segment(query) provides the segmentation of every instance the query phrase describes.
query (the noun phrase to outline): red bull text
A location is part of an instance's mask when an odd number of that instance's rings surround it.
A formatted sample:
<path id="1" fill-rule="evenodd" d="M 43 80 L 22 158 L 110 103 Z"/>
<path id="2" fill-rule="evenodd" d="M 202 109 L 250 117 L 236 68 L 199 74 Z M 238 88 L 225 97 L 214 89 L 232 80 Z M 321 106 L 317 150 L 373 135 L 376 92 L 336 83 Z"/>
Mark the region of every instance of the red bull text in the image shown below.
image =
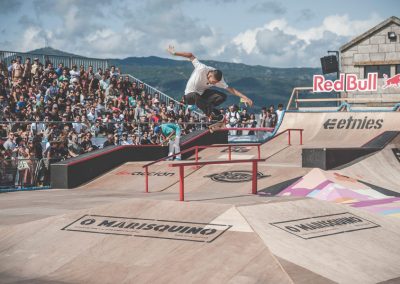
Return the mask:
<path id="1" fill-rule="evenodd" d="M 358 79 L 357 75 L 353 74 L 340 74 L 339 79 L 334 81 L 330 80 L 326 80 L 323 75 L 313 75 L 313 92 L 330 92 L 334 91 L 339 92 L 350 92 L 354 91 L 365 92 L 377 91 L 378 81 L 378 73 L 369 73 L 366 79 Z"/>

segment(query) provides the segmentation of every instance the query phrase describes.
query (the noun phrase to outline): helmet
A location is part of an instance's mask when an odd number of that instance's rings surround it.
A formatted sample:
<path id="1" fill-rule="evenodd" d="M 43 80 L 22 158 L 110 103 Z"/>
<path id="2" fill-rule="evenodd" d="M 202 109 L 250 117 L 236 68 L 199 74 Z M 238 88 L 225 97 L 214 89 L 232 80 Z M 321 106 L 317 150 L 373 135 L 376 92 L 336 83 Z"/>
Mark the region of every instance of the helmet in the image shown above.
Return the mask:
<path id="1" fill-rule="evenodd" d="M 161 132 L 161 127 L 159 126 L 155 126 L 154 130 L 155 134 L 156 132 L 157 134 Z"/>

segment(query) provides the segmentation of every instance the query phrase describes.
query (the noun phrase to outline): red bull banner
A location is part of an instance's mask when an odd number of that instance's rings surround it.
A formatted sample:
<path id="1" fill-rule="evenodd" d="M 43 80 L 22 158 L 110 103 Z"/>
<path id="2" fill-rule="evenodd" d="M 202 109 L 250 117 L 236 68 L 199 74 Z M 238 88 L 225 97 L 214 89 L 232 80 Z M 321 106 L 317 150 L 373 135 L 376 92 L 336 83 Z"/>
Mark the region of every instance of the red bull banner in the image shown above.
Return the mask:
<path id="1" fill-rule="evenodd" d="M 322 75 L 313 75 L 313 92 L 333 92 L 331 91 L 340 92 L 372 92 L 377 91 L 378 87 L 378 73 L 369 73 L 366 79 L 359 79 L 356 74 L 340 74 L 339 79 L 335 80 L 328 80 Z M 384 75 L 384 84 L 381 89 L 385 89 L 391 87 L 400 87 L 400 74 L 395 75 L 389 78 L 385 73 Z"/>

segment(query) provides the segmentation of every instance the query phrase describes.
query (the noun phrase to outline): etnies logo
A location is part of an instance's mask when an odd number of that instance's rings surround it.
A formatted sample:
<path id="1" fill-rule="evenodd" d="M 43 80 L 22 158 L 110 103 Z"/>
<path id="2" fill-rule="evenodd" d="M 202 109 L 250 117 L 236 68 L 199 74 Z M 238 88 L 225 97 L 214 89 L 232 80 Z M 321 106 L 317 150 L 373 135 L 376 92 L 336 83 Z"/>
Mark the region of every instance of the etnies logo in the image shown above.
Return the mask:
<path id="1" fill-rule="evenodd" d="M 347 119 L 329 119 L 323 124 L 325 129 L 381 129 L 384 121 L 383 119 L 370 119 L 366 116 L 362 119 L 355 119 L 351 116 Z"/>

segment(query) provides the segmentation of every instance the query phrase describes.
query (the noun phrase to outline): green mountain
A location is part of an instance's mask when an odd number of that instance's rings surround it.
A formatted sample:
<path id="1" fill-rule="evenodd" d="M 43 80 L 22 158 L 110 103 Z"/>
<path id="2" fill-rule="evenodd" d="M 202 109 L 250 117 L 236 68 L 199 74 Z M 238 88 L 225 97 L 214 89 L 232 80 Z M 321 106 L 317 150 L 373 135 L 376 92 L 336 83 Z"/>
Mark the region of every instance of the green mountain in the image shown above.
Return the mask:
<path id="1" fill-rule="evenodd" d="M 261 66 L 251 66 L 243 64 L 214 61 L 202 60 L 206 65 L 212 66 L 223 71 L 225 79 L 229 85 L 237 89 L 252 99 L 255 104 L 254 108 L 256 112 L 263 106 L 276 105 L 280 103 L 286 105 L 294 87 L 303 87 L 312 86 L 312 78 L 314 74 L 321 74 L 321 68 L 276 68 Z M 183 60 L 175 60 L 151 56 L 149 57 L 130 57 L 123 59 L 109 59 L 110 65 L 114 65 L 120 68 L 123 73 L 128 73 L 167 94 L 179 100 L 183 94 L 187 81 L 193 69 L 192 65 L 189 61 Z M 70 56 L 80 56 L 47 47 L 31 51 L 31 53 L 35 53 Z M 229 96 L 226 104 L 238 103 L 239 99 L 233 96 Z"/>
<path id="2" fill-rule="evenodd" d="M 30 51 L 28 53 L 38 54 L 43 55 L 41 54 L 52 56 L 64 56 L 77 57 L 81 57 L 83 58 L 85 56 L 82 56 L 66 52 L 50 47 L 43 47 L 45 48 L 41 48 Z"/>

